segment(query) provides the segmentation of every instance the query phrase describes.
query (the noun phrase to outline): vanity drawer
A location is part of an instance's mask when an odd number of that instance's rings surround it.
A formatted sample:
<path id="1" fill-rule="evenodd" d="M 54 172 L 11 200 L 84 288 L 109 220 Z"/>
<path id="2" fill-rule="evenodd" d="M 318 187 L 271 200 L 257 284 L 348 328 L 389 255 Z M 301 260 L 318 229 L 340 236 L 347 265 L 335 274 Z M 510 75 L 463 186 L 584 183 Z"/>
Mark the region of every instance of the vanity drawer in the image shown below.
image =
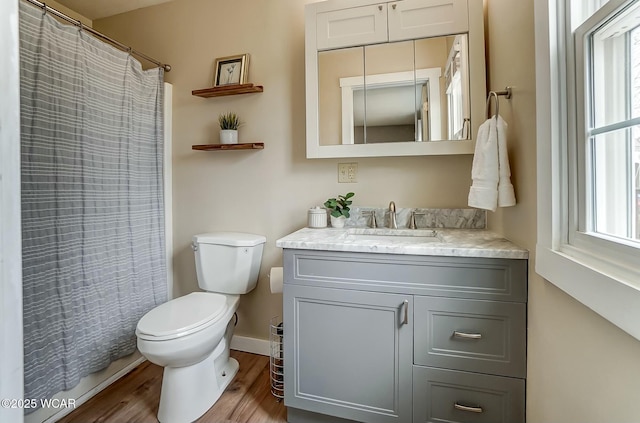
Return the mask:
<path id="1" fill-rule="evenodd" d="M 419 296 L 414 296 L 414 364 L 477 372 L 522 378 L 526 377 L 526 304 L 520 303 Z"/>
<path id="2" fill-rule="evenodd" d="M 414 366 L 413 377 L 413 423 L 525 423 L 525 381 L 520 379 L 471 373 L 459 371 Z"/>
<path id="3" fill-rule="evenodd" d="M 286 272 L 284 276 L 285 284 L 290 283 L 348 289 L 408 294 L 521 302 L 527 302 L 527 260 L 488 258 L 425 256 L 365 253 L 360 253 L 285 249 L 283 261 Z"/>

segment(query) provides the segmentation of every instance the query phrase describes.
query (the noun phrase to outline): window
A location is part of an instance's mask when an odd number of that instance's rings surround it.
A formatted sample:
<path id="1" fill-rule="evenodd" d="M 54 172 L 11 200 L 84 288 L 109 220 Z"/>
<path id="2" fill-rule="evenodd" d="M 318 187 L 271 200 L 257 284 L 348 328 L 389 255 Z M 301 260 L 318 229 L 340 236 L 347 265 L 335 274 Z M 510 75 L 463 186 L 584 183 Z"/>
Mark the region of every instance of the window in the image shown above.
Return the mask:
<path id="1" fill-rule="evenodd" d="M 536 59 L 538 174 L 538 242 L 536 250 L 536 272 L 636 338 L 640 339 L 640 113 L 640 0 L 536 0 Z"/>
<path id="2" fill-rule="evenodd" d="M 575 30 L 576 52 L 576 80 L 583 83 L 584 95 L 577 95 L 577 139 L 578 163 L 584 163 L 582 174 L 577 176 L 580 182 L 578 198 L 585 204 L 577 204 L 578 228 L 581 232 L 593 234 L 617 242 L 627 242 L 636 247 L 640 239 L 640 219 L 638 173 L 640 166 L 640 27 L 640 1 L 634 0 L 624 5 L 612 14 L 604 7 L 599 7 Z"/>

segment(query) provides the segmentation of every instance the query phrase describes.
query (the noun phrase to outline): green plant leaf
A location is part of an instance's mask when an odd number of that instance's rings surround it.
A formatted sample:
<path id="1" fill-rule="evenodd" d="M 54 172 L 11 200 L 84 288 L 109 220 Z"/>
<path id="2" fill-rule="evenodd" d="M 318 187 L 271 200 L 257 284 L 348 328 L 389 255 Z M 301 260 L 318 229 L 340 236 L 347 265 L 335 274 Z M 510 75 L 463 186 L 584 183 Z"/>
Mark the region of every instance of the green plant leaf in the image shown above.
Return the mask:
<path id="1" fill-rule="evenodd" d="M 331 216 L 338 217 L 342 215 L 349 218 L 349 206 L 353 201 L 347 200 L 355 195 L 351 192 L 344 195 L 340 195 L 336 198 L 331 198 L 326 201 L 324 205 L 327 209 L 331 210 Z"/>
<path id="2" fill-rule="evenodd" d="M 241 124 L 239 118 L 236 113 L 230 112 L 225 112 L 227 113 L 219 114 L 218 121 L 221 129 L 225 130 L 226 129 L 237 130 Z"/>
<path id="3" fill-rule="evenodd" d="M 328 199 L 324 204 L 325 207 L 331 209 L 335 209 L 337 205 L 337 200 L 334 198 L 330 198 L 332 199 Z"/>

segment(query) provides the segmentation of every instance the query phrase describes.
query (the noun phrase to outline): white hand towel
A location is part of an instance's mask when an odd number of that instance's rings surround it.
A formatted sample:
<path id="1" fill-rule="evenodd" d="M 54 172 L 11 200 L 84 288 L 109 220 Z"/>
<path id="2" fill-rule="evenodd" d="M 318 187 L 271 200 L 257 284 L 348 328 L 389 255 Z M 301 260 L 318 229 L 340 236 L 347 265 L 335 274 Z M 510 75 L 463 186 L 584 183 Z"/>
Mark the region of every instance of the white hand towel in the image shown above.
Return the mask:
<path id="1" fill-rule="evenodd" d="M 513 186 L 510 180 L 511 175 L 507 147 L 507 124 L 500 115 L 498 115 L 496 125 L 498 141 L 498 158 L 499 170 L 498 193 L 498 207 L 505 207 L 514 206 L 516 203 L 515 195 Z"/>
<path id="2" fill-rule="evenodd" d="M 497 137 L 495 133 L 496 127 L 494 119 L 489 119 L 479 127 L 472 167 L 472 177 L 473 181 L 468 198 L 468 206 L 495 211 L 497 202 L 497 185 L 499 180 L 498 173 Z"/>
<path id="3" fill-rule="evenodd" d="M 510 171 L 507 152 L 506 138 L 507 124 L 500 116 L 494 117 L 484 122 L 479 128 L 472 168 L 472 177 L 473 181 L 468 198 L 468 206 L 495 211 L 497 206 L 510 206 L 515 205 L 515 197 L 512 185 L 510 181 Z"/>

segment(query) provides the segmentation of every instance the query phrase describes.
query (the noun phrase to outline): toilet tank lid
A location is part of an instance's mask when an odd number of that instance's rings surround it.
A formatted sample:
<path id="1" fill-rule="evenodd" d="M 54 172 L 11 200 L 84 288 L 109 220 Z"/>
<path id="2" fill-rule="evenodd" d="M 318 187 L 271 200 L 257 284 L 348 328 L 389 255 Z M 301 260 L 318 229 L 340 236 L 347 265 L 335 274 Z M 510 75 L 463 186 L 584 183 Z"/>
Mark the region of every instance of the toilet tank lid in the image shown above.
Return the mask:
<path id="1" fill-rule="evenodd" d="M 211 233 L 201 234 L 193 236 L 193 241 L 197 244 L 207 244 L 222 245 L 246 247 L 259 245 L 266 243 L 266 237 L 260 235 L 236 232 L 213 232 Z"/>

